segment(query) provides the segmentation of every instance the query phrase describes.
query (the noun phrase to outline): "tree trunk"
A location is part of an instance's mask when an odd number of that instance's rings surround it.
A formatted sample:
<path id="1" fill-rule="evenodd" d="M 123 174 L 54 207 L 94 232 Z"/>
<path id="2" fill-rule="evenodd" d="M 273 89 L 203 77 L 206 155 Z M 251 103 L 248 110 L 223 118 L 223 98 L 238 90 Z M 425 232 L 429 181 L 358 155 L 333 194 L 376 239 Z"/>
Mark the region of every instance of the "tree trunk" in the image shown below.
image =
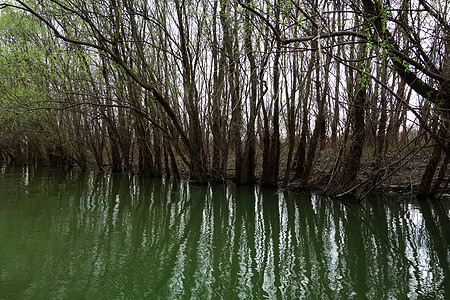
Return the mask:
<path id="1" fill-rule="evenodd" d="M 261 183 L 264 186 L 278 186 L 279 169 L 280 149 L 279 115 L 279 89 L 280 71 L 279 63 L 281 44 L 278 42 L 276 50 L 273 67 L 274 78 L 273 81 L 273 100 L 272 134 L 270 134 L 269 122 L 267 112 L 265 111 L 264 134 L 263 169 Z"/>
<path id="2" fill-rule="evenodd" d="M 212 180 L 224 182 L 226 178 L 227 145 L 225 129 L 224 110 L 225 105 L 222 100 L 224 84 L 224 72 L 226 65 L 226 58 L 223 49 L 219 50 L 219 45 L 217 35 L 217 17 L 218 1 L 215 1 L 213 11 L 213 26 L 212 61 L 214 70 L 213 73 L 213 91 L 211 99 L 212 118 L 211 122 L 212 140 Z"/>
<path id="3" fill-rule="evenodd" d="M 320 53 L 315 56 L 316 74 L 316 98 L 318 110 L 318 113 L 316 117 L 314 130 L 310 141 L 309 146 L 308 152 L 302 174 L 300 183 L 301 187 L 305 188 L 307 187 L 309 178 L 311 174 L 312 168 L 316 153 L 316 151 L 322 136 L 324 135 L 325 121 L 324 111 L 325 101 L 325 97 L 321 97 L 320 86 L 321 86 L 320 79 Z M 318 48 L 318 40 L 311 43 L 313 48 Z"/>
<path id="4" fill-rule="evenodd" d="M 250 97 L 249 102 L 250 110 L 249 121 L 247 127 L 247 134 L 245 146 L 244 159 L 242 167 L 242 174 L 241 183 L 251 183 L 255 181 L 256 151 L 256 142 L 255 125 L 257 114 L 257 93 L 258 79 L 256 63 L 253 51 L 253 47 L 251 38 L 252 34 L 250 23 L 250 13 L 245 13 L 245 29 L 244 44 L 246 53 L 250 66 Z"/>
<path id="5" fill-rule="evenodd" d="M 207 177 L 206 156 L 203 139 L 203 135 L 200 123 L 200 115 L 199 106 L 200 102 L 197 89 L 195 83 L 195 77 L 190 55 L 187 48 L 189 43 L 188 38 L 189 37 L 186 19 L 187 18 L 183 12 L 184 6 L 180 5 L 180 1 L 176 0 L 175 3 L 178 20 L 178 24 L 180 37 L 180 46 L 183 69 L 184 100 L 187 110 L 189 121 L 188 125 L 189 129 L 188 152 L 190 163 L 189 167 L 195 180 L 201 183 L 206 183 L 208 179 Z"/>
<path id="6" fill-rule="evenodd" d="M 242 173 L 243 169 L 242 165 L 243 161 L 242 145 L 241 140 L 241 130 L 243 125 L 242 120 L 242 106 L 239 91 L 239 75 L 236 60 L 237 46 L 237 42 L 234 42 L 232 27 L 230 25 L 231 18 L 228 5 L 228 1 L 224 0 L 221 0 L 221 10 L 220 15 L 223 31 L 223 40 L 224 48 L 228 61 L 227 70 L 228 68 L 228 76 L 229 94 L 231 101 L 231 108 L 230 141 L 234 151 L 235 157 L 235 172 L 234 181 L 241 184 L 244 178 Z"/>
<path id="7" fill-rule="evenodd" d="M 434 147 L 432 155 L 428 163 L 421 180 L 417 193 L 417 198 L 421 199 L 435 196 L 431 192 L 431 185 L 436 171 L 442 156 L 443 148 L 441 142 L 437 142 Z M 448 136 L 448 130 L 450 123 L 447 117 L 442 125 L 441 123 L 437 137 L 441 141 L 445 141 Z M 447 166 L 442 166 L 445 168 Z"/>
<path id="8" fill-rule="evenodd" d="M 350 187 L 351 187 L 356 179 L 360 166 L 360 162 L 364 146 L 365 132 L 365 118 L 366 94 L 366 87 L 367 79 L 363 73 L 358 73 L 356 84 L 356 94 L 352 102 L 350 108 L 349 119 L 351 128 L 350 145 L 342 163 L 342 168 L 338 177 L 338 185 L 339 183 L 338 191 L 341 192 Z M 360 45 L 358 57 L 362 58 L 366 57 L 367 44 Z M 362 59 L 360 62 L 360 69 L 364 62 Z"/>
<path id="9" fill-rule="evenodd" d="M 353 183 L 356 178 L 360 165 L 360 160 L 362 155 L 364 144 L 365 132 L 364 119 L 364 110 L 366 98 L 366 94 L 365 87 L 359 86 L 359 88 L 354 101 L 352 110 L 351 119 L 352 128 L 350 142 L 351 143 L 344 161 L 343 166 L 341 172 L 340 182 L 345 188 L 349 185 Z"/>

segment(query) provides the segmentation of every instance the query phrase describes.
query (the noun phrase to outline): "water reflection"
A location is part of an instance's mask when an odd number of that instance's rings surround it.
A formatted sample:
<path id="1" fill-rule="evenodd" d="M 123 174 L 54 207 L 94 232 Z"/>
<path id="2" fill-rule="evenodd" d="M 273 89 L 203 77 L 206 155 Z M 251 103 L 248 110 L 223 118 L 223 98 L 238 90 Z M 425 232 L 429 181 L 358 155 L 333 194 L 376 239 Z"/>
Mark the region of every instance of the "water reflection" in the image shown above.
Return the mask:
<path id="1" fill-rule="evenodd" d="M 65 172 L 55 169 L 18 168 L 8 167 L 0 175 L 0 289 L 9 298 L 80 298 L 111 299 L 115 298 L 222 299 L 325 299 L 392 299 L 413 298 L 450 299 L 449 256 L 449 202 L 424 202 L 371 199 L 360 204 L 336 202 L 326 199 L 256 187 L 224 186 L 201 186 L 187 183 L 118 174 Z"/>

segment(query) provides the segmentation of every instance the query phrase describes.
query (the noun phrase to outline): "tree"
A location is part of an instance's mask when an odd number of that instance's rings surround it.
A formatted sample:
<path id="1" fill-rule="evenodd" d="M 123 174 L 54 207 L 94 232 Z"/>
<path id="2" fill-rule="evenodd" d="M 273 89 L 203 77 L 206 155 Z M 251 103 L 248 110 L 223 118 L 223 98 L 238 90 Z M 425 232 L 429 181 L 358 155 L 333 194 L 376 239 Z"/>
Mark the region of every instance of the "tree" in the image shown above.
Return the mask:
<path id="1" fill-rule="evenodd" d="M 204 183 L 211 179 L 224 182 L 231 177 L 239 184 L 254 182 L 259 177 L 263 185 L 277 186 L 283 170 L 283 185 L 294 185 L 304 188 L 317 184 L 328 185 L 329 194 L 365 193 L 385 181 L 421 147 L 433 146 L 433 154 L 418 189 L 419 195 L 426 196 L 442 193 L 447 184 L 449 101 L 449 5 L 444 1 L 396 2 L 365 0 L 360 3 L 322 0 L 300 1 L 155 1 L 131 0 L 89 1 L 42 0 L 38 1 L 9 1 L 1 4 L 0 29 L 4 38 L 0 42 L 0 58 L 5 66 L 0 72 L 1 104 L 0 121 L 3 125 L 0 137 L 1 155 L 25 162 L 38 160 L 86 169 L 92 165 L 117 171 L 142 172 L 153 176 L 168 175 L 185 175 Z M 373 164 L 361 171 L 363 153 L 372 154 Z"/>

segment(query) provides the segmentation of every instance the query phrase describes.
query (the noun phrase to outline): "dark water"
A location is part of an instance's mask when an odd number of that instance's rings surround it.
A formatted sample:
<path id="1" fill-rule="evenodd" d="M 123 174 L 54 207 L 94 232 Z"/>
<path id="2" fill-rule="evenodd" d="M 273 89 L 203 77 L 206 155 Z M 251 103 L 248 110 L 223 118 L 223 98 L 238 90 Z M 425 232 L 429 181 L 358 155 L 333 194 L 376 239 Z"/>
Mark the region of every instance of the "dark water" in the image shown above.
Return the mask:
<path id="1" fill-rule="evenodd" d="M 191 184 L 118 174 L 65 172 L 61 170 L 15 166 L 0 168 L 0 299 L 270 299 L 450 299 L 449 248 L 450 235 L 449 202 L 423 202 L 375 199 L 360 204 L 335 202 L 317 197 L 250 187 L 199 186 Z"/>

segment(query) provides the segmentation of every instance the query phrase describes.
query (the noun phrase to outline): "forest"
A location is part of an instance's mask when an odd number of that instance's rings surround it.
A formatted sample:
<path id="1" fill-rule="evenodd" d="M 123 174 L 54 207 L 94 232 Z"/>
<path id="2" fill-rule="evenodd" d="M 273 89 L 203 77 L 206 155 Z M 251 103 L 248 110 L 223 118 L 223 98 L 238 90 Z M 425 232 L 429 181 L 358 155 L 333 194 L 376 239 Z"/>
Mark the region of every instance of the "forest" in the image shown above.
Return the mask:
<path id="1" fill-rule="evenodd" d="M 0 160 L 34 164 L 146 174 L 150 176 L 187 177 L 200 183 L 233 181 L 239 184 L 259 183 L 264 186 L 305 189 L 320 185 L 325 194 L 333 196 L 354 195 L 361 197 L 397 177 L 414 172 L 417 178 L 404 178 L 408 183 L 404 188 L 422 198 L 440 196 L 446 191 L 450 178 L 448 167 L 450 155 L 450 2 L 446 0 L 366 0 L 358 1 L 336 0 L 195 0 L 109 0 L 41 0 L 19 1 L 0 1 Z"/>

